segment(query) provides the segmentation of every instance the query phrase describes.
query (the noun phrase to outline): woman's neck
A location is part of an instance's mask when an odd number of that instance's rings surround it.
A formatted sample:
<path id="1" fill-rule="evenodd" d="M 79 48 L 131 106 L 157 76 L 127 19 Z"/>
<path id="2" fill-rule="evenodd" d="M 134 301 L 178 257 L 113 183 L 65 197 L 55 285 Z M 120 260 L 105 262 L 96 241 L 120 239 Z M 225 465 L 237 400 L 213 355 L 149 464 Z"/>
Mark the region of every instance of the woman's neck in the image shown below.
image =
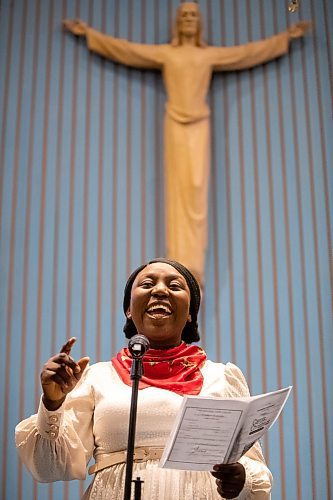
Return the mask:
<path id="1" fill-rule="evenodd" d="M 150 343 L 150 349 L 159 350 L 166 350 L 174 348 L 179 346 L 180 344 L 181 346 L 182 341 L 181 341 L 176 344 L 168 344 L 170 345 L 160 344 Z"/>

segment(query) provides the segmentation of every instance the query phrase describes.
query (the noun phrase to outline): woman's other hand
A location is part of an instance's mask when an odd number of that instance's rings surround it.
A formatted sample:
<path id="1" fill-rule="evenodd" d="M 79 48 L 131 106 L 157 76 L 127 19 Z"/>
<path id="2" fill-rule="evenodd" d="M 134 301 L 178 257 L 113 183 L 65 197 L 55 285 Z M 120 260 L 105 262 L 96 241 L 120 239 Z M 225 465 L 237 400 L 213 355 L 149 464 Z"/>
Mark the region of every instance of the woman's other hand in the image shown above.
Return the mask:
<path id="1" fill-rule="evenodd" d="M 67 394 L 72 391 L 81 377 L 89 361 L 89 357 L 84 357 L 76 362 L 70 355 L 72 347 L 76 341 L 76 337 L 71 337 L 62 347 L 58 354 L 50 358 L 45 364 L 41 373 L 41 381 L 43 392 L 43 402 L 45 407 L 49 410 L 53 411 L 59 408 L 65 399 Z"/>
<path id="2" fill-rule="evenodd" d="M 79 19 L 74 19 L 76 20 L 65 20 L 63 21 L 63 25 L 66 29 L 72 33 L 77 36 L 84 36 L 86 33 L 87 28 L 87 24 Z"/>
<path id="3" fill-rule="evenodd" d="M 246 477 L 245 469 L 243 465 L 237 462 L 232 464 L 219 464 L 215 465 L 211 474 L 216 478 L 217 490 L 221 497 L 228 499 L 232 499 L 237 497 L 240 493 L 244 486 Z"/>

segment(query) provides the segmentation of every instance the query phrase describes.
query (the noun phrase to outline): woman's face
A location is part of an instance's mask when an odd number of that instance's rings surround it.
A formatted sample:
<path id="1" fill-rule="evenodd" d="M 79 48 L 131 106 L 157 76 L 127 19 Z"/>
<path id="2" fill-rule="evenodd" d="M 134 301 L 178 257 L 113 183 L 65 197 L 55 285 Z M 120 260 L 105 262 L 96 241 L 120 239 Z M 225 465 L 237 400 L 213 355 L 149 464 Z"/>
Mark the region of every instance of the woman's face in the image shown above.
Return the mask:
<path id="1" fill-rule="evenodd" d="M 170 347 L 178 345 L 181 341 L 181 337 L 183 329 L 187 321 L 191 320 L 189 312 L 190 302 L 190 291 L 184 277 L 175 268 L 168 264 L 161 262 L 157 262 L 148 265 L 138 274 L 133 283 L 129 308 L 126 315 L 133 320 L 138 333 L 145 335 L 149 339 L 151 348 Z"/>
<path id="2" fill-rule="evenodd" d="M 198 31 L 199 21 L 199 13 L 197 4 L 192 2 L 186 2 L 181 5 L 178 20 L 178 24 L 179 34 L 187 36 L 192 36 L 196 35 Z"/>

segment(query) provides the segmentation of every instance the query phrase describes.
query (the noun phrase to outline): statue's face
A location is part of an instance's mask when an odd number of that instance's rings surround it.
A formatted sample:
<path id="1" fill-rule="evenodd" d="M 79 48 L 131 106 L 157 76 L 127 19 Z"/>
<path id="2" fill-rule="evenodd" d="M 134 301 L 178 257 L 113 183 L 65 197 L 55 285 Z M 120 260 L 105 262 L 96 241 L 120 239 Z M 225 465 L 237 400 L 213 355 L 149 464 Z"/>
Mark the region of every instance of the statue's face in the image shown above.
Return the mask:
<path id="1" fill-rule="evenodd" d="M 187 36 L 196 35 L 198 31 L 199 19 L 199 14 L 198 5 L 193 2 L 186 2 L 181 5 L 179 13 L 178 23 L 179 33 Z"/>

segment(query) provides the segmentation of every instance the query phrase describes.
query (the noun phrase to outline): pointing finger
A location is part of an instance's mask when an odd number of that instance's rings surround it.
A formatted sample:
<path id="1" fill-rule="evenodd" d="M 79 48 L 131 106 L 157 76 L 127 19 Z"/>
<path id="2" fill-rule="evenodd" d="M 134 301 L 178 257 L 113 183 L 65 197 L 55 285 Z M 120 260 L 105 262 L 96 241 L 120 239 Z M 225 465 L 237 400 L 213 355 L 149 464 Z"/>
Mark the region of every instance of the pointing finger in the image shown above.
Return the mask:
<path id="1" fill-rule="evenodd" d="M 70 354 L 72 347 L 76 341 L 76 337 L 72 337 L 64 344 L 60 350 L 61 353 L 64 353 L 68 355 Z"/>

